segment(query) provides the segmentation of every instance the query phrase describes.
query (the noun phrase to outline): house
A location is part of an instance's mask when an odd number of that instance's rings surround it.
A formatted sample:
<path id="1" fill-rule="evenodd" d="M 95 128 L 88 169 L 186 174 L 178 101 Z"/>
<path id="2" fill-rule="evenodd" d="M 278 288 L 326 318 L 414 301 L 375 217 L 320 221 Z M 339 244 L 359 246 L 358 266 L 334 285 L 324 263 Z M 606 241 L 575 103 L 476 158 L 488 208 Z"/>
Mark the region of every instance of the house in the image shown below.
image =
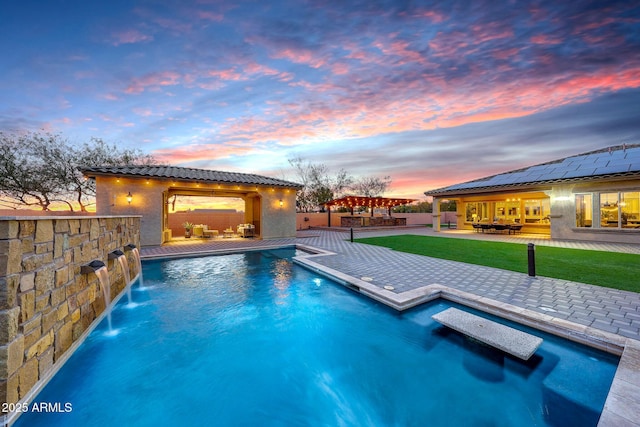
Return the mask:
<path id="1" fill-rule="evenodd" d="M 256 237 L 264 239 L 295 237 L 296 229 L 296 193 L 303 185 L 278 179 L 252 174 L 168 166 L 121 166 L 117 167 L 88 167 L 81 169 L 84 175 L 96 181 L 96 213 L 100 215 L 141 215 L 141 246 L 159 245 L 172 238 L 168 228 L 169 200 L 173 195 L 219 197 L 237 197 L 244 201 L 244 223 L 254 224 Z"/>
<path id="2" fill-rule="evenodd" d="M 459 229 L 471 229 L 474 222 L 521 223 L 523 232 L 545 234 L 554 239 L 640 243 L 640 144 L 623 144 L 602 149 L 458 184 L 424 192 L 434 198 L 434 215 L 438 215 L 439 200 L 455 200 L 457 204 L 457 225 Z"/>

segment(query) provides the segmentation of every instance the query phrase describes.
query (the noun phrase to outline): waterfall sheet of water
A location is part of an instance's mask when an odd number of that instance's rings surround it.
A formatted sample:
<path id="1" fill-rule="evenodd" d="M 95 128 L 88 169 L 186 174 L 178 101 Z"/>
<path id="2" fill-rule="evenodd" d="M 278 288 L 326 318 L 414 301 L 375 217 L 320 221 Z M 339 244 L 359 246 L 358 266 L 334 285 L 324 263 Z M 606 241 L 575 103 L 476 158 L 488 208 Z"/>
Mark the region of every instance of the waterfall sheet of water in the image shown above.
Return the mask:
<path id="1" fill-rule="evenodd" d="M 132 304 L 131 285 L 131 277 L 129 269 L 128 261 L 126 256 L 122 255 L 117 258 L 123 272 L 125 281 L 125 289 L 127 290 L 128 304 L 130 305 Z"/>
<path id="2" fill-rule="evenodd" d="M 137 247 L 133 248 L 132 253 L 136 261 L 139 277 L 139 288 L 140 288 L 144 289 L 144 285 L 142 271 L 142 267 L 140 255 L 139 251 Z"/>
<path id="3" fill-rule="evenodd" d="M 102 290 L 104 296 L 105 304 L 105 311 L 107 316 L 109 332 L 111 333 L 113 332 L 111 316 L 111 289 L 109 273 L 106 267 L 101 267 L 94 271 L 99 280 L 100 286 Z"/>

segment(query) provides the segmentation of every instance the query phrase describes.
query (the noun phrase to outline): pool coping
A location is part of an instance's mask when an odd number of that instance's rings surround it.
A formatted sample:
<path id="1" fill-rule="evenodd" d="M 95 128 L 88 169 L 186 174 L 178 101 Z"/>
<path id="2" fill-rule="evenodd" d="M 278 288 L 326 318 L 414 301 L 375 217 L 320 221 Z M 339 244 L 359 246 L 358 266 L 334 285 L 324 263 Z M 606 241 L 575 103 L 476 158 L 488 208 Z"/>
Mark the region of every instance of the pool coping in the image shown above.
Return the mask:
<path id="1" fill-rule="evenodd" d="M 295 263 L 331 279 L 352 290 L 360 293 L 399 311 L 403 311 L 421 304 L 440 298 L 518 323 L 619 356 L 620 360 L 598 423 L 598 427 L 640 426 L 638 419 L 640 412 L 640 341 L 572 322 L 559 318 L 449 287 L 435 283 L 429 284 L 400 293 L 396 293 L 313 261 L 313 258 L 328 255 L 336 255 L 336 253 L 304 245 L 296 244 L 297 248 L 310 252 L 310 255 L 293 257 Z"/>

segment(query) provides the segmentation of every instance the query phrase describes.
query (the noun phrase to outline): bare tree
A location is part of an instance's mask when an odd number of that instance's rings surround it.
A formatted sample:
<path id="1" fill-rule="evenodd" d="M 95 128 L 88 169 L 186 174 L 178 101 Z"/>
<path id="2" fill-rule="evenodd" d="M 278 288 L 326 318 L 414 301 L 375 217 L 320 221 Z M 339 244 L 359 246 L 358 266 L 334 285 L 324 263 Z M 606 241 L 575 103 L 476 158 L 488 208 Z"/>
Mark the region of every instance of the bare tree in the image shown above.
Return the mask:
<path id="1" fill-rule="evenodd" d="M 38 206 L 43 210 L 48 210 L 53 202 L 63 203 L 69 210 L 74 211 L 74 201 L 83 212 L 87 207 L 94 202 L 95 184 L 92 180 L 86 180 L 78 168 L 82 166 L 111 166 L 131 164 L 151 164 L 154 158 L 137 150 L 121 150 L 115 146 L 110 146 L 99 139 L 94 139 L 80 146 L 73 146 L 59 134 L 39 133 L 32 133 L 21 135 L 11 135 L 0 133 L 0 196 L 22 206 Z"/>
<path id="2" fill-rule="evenodd" d="M 38 206 L 43 210 L 48 210 L 52 202 L 56 201 L 59 191 L 63 184 L 59 179 L 47 159 L 40 156 L 41 152 L 40 148 L 50 144 L 55 144 L 55 137 L 48 135 L 35 135 L 10 136 L 0 132 L 0 195 L 19 205 L 30 206 Z"/>
<path id="3" fill-rule="evenodd" d="M 290 165 L 294 168 L 297 178 L 304 187 L 298 192 L 296 202 L 299 210 L 306 212 L 318 208 L 324 212 L 324 204 L 333 199 L 342 196 L 344 192 L 352 183 L 353 179 L 347 172 L 342 169 L 333 176 L 325 164 L 313 164 L 299 157 L 288 159 Z"/>
<path id="4" fill-rule="evenodd" d="M 386 176 L 382 178 L 372 176 L 370 177 L 361 177 L 351 186 L 351 190 L 355 192 L 358 196 L 373 197 L 382 196 L 389 187 L 392 181 L 390 176 Z"/>

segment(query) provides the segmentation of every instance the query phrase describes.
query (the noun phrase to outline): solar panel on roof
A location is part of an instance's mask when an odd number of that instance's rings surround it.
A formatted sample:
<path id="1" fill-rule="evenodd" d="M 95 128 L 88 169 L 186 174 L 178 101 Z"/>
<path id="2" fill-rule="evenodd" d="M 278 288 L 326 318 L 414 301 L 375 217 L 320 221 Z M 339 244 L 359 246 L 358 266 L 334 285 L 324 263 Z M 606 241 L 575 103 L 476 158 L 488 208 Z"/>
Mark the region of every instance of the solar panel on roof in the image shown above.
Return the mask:
<path id="1" fill-rule="evenodd" d="M 527 169 L 528 172 L 535 172 L 542 171 L 547 169 L 549 165 L 536 165 L 538 166 L 533 166 Z"/>
<path id="2" fill-rule="evenodd" d="M 592 169 L 581 169 L 573 171 L 567 171 L 563 178 L 572 178 L 579 177 L 592 176 L 594 173 L 596 169 L 594 168 L 590 168 Z"/>
<path id="3" fill-rule="evenodd" d="M 542 177 L 543 180 L 550 180 L 563 178 L 567 171 L 563 170 L 557 169 L 544 174 Z"/>
<path id="4" fill-rule="evenodd" d="M 613 173 L 621 173 L 629 171 L 630 165 L 629 163 L 625 164 L 621 164 L 608 166 L 604 168 L 597 168 L 594 173 L 596 175 L 601 175 Z"/>
<path id="5" fill-rule="evenodd" d="M 629 160 L 640 160 L 640 149 L 636 149 L 634 150 L 628 150 L 626 154 L 625 158 Z"/>

